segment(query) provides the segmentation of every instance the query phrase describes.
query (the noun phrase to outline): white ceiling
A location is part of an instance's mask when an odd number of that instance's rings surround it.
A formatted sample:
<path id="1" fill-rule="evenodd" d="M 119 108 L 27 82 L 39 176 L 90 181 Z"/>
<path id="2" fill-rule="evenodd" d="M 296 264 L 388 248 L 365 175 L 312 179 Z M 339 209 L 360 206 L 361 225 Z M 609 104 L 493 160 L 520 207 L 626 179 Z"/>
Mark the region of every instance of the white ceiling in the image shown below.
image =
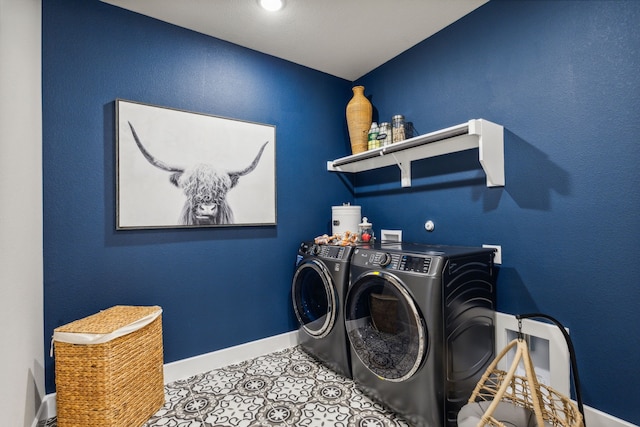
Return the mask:
<path id="1" fill-rule="evenodd" d="M 285 8 L 279 12 L 268 12 L 261 9 L 257 0 L 101 0 L 107 3 L 205 34 L 352 81 L 357 79 L 484 4 L 489 0 L 286 0 Z"/>

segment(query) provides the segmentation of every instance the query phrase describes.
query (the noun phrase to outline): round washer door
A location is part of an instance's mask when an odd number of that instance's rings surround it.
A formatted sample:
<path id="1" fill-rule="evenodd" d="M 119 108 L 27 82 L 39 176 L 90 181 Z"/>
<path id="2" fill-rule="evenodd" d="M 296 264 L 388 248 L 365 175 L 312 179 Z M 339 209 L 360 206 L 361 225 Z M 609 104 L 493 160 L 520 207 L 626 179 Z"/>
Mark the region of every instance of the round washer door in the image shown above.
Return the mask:
<path id="1" fill-rule="evenodd" d="M 323 263 L 312 260 L 299 264 L 294 275 L 292 286 L 292 295 L 294 311 L 301 327 L 311 336 L 317 338 L 323 338 L 332 330 L 336 316 L 336 292 L 331 277 Z"/>
<path id="2" fill-rule="evenodd" d="M 424 320 L 411 296 L 398 278 L 390 274 L 373 271 L 362 275 L 350 286 L 347 297 L 345 313 L 346 330 L 353 349 L 360 360 L 368 369 L 381 379 L 398 382 L 408 379 L 418 370 L 428 350 L 428 338 Z"/>

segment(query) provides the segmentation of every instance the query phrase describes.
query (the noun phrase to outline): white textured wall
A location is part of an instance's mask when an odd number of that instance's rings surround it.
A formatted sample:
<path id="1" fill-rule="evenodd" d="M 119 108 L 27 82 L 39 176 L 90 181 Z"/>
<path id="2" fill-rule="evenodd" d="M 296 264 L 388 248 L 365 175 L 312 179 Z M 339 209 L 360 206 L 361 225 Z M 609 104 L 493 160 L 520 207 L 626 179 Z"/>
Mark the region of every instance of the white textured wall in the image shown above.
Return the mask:
<path id="1" fill-rule="evenodd" d="M 41 61 L 41 0 L 0 0 L 0 343 L 0 411 L 3 426 L 31 426 L 44 393 L 43 344 L 42 169 Z"/>

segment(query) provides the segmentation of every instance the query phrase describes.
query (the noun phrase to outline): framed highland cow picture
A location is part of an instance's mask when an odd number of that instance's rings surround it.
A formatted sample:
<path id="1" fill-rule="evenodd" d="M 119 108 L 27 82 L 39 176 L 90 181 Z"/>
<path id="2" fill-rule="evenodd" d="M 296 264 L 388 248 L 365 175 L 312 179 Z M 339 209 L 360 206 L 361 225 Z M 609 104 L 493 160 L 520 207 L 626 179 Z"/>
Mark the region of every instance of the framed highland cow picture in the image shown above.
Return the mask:
<path id="1" fill-rule="evenodd" d="M 248 226 L 276 225 L 275 126 L 156 106 L 127 100 L 116 99 L 116 226 L 117 230 L 132 229 Z"/>

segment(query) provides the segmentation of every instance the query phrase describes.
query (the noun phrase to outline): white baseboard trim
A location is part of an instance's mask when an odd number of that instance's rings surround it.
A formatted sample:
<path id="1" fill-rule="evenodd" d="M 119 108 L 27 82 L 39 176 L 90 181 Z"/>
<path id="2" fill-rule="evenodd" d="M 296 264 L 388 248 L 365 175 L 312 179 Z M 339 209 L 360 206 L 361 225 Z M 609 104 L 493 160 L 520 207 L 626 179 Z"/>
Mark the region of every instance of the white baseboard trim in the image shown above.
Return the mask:
<path id="1" fill-rule="evenodd" d="M 237 363 L 266 354 L 296 346 L 299 342 L 297 330 L 278 335 L 193 357 L 165 364 L 164 369 L 164 383 L 166 384 L 198 374 L 210 371 L 225 366 Z M 37 416 L 31 427 L 37 427 L 38 420 L 45 420 L 56 416 L 56 393 L 45 395 L 38 411 Z"/>
<path id="2" fill-rule="evenodd" d="M 586 426 L 591 427 L 639 427 L 635 424 L 633 424 L 593 408 L 584 405 L 585 418 L 585 422 Z"/>
<path id="3" fill-rule="evenodd" d="M 238 363 L 255 357 L 299 345 L 297 330 L 228 348 L 197 356 L 169 363 L 164 365 L 164 383 L 169 383 L 231 364 Z M 591 427 L 638 427 L 638 426 L 620 419 L 591 407 L 585 406 L 586 426 Z M 56 394 L 52 393 L 45 396 L 38 411 L 37 417 L 31 427 L 37 427 L 38 420 L 45 420 L 56 416 Z"/>
<path id="4" fill-rule="evenodd" d="M 164 365 L 164 378 L 165 384 L 173 382 L 177 380 L 187 378 L 194 375 L 246 360 L 276 351 L 292 347 L 298 344 L 298 335 L 296 331 L 266 338 L 213 352 L 169 363 Z"/>
<path id="5" fill-rule="evenodd" d="M 41 421 L 46 420 L 55 416 L 56 416 L 56 393 L 45 395 L 41 403 L 31 427 L 37 427 L 38 422 Z"/>

